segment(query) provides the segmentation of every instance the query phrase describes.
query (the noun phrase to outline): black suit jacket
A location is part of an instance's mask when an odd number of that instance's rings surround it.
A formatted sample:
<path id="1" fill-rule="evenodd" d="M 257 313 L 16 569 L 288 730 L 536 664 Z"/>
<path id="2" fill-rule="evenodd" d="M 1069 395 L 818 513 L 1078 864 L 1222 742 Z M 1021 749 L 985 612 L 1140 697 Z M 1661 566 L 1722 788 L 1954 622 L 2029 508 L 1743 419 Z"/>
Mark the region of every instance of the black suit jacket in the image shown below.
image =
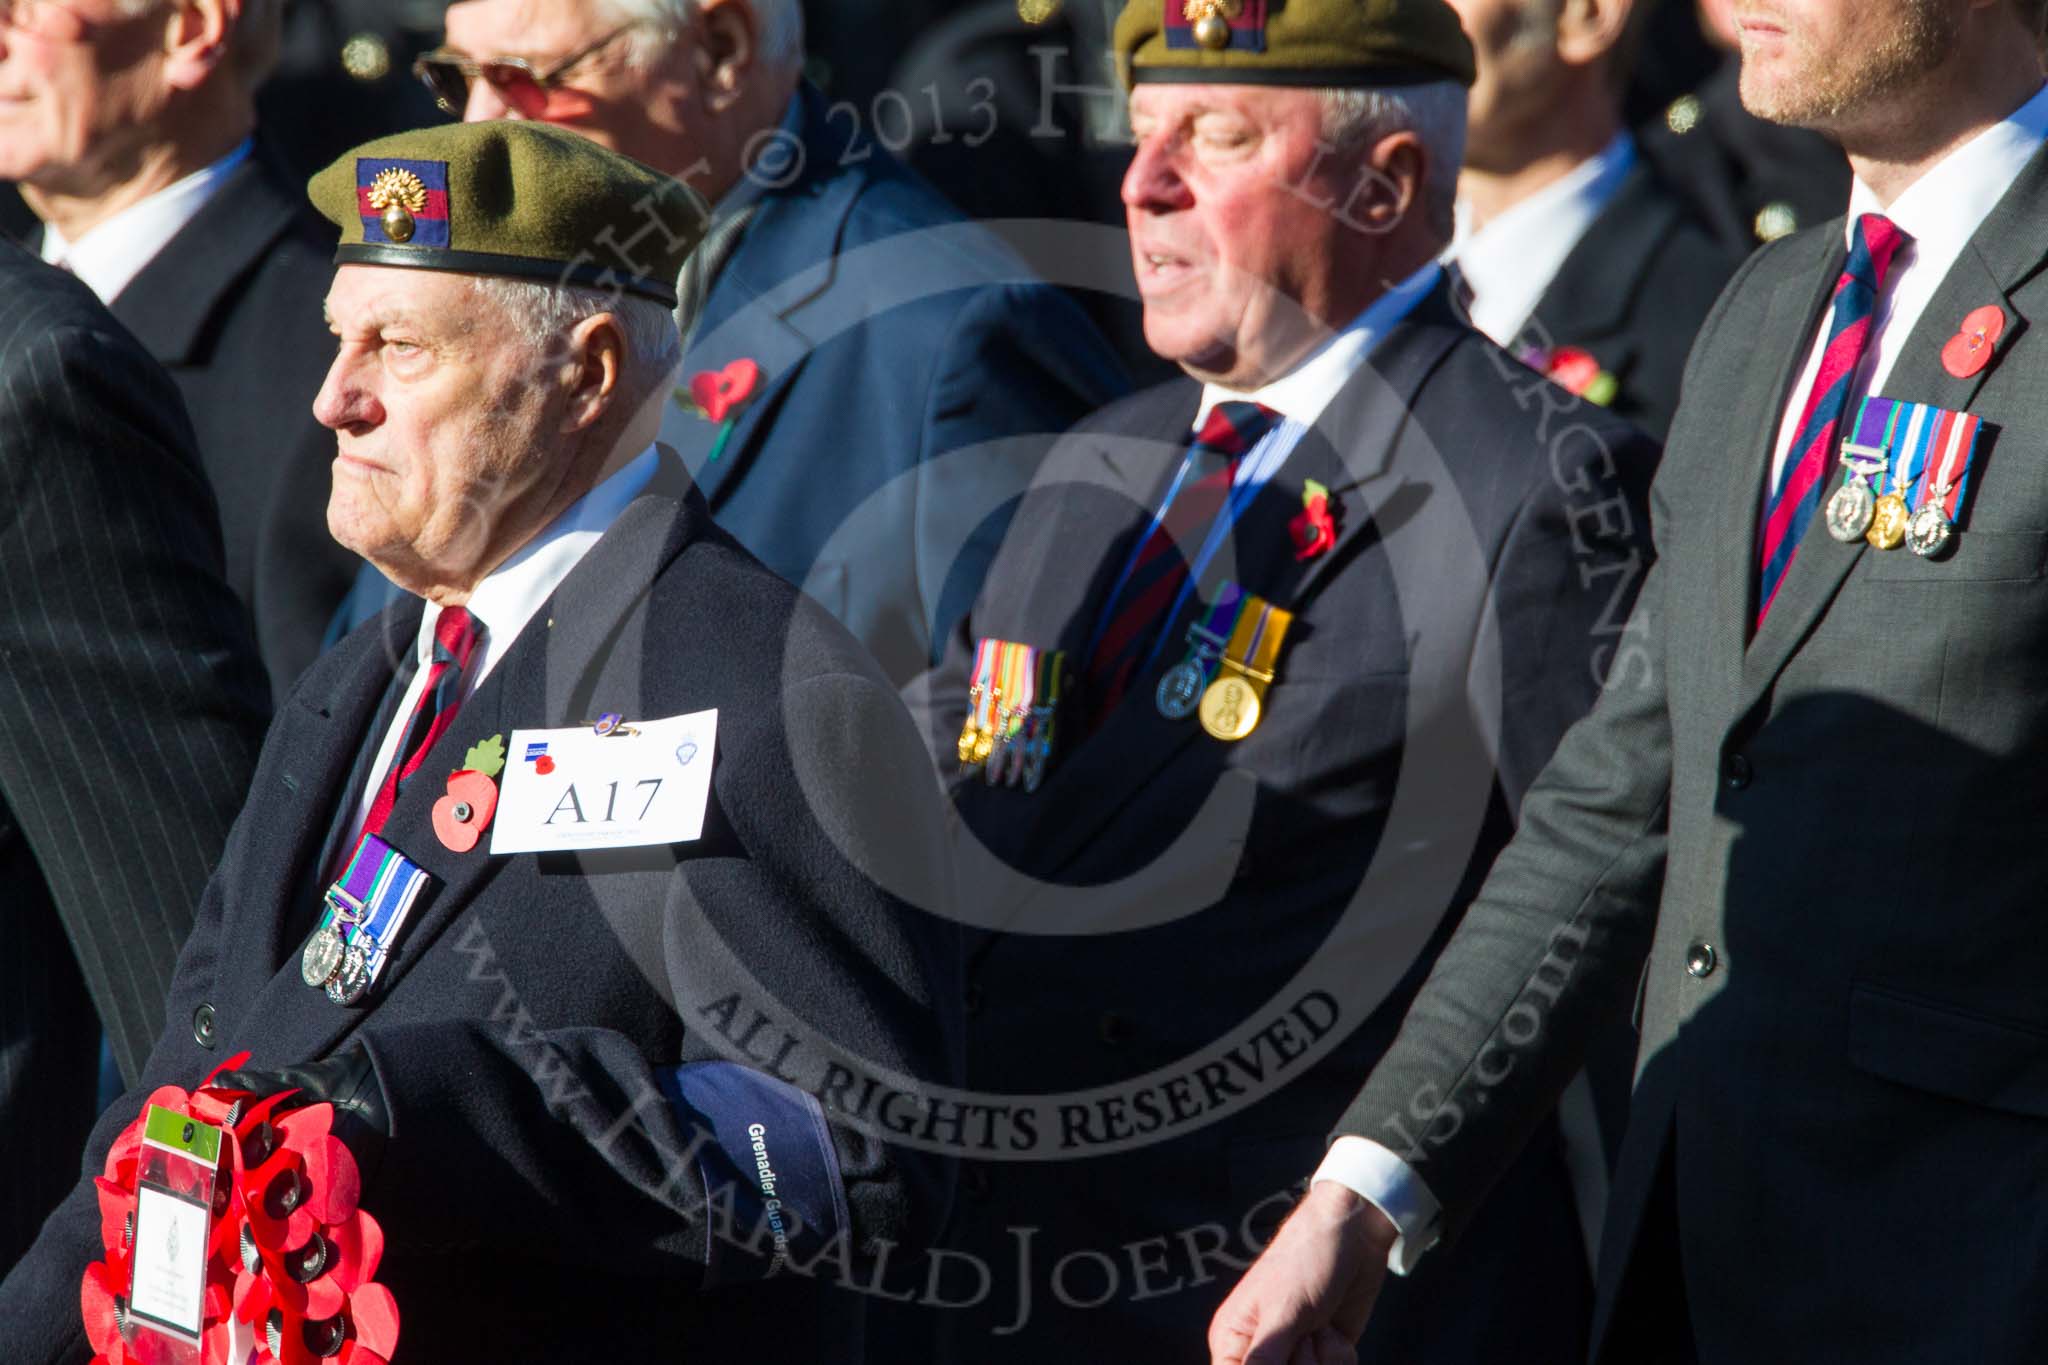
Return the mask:
<path id="1" fill-rule="evenodd" d="M 318 661 L 282 709 L 173 984 L 170 1020 L 139 1085 L 109 1110 L 84 1154 L 88 1176 L 155 1084 L 194 1084 L 223 1059 L 248 1048 L 257 1067 L 323 1056 L 352 1041 L 368 1049 L 389 1102 L 393 1134 L 361 1196 L 387 1234 L 383 1272 L 404 1313 L 404 1356 L 421 1359 L 840 1359 L 857 1332 L 859 1296 L 834 1291 L 835 1265 L 759 1284 L 769 1264 L 712 1235 L 735 1193 L 716 1173 L 755 1170 L 750 1154 L 692 1141 L 697 1117 L 664 1093 L 688 1065 L 733 1058 L 831 1097 L 832 1065 L 947 1079 L 958 946 L 941 923 L 878 889 L 869 870 L 923 904 L 935 903 L 939 803 L 901 707 L 854 641 L 724 536 L 680 478 L 665 476 L 632 504 L 532 620 L 425 759 L 422 774 L 448 774 L 478 741 L 521 728 L 572 725 L 607 710 L 651 717 L 719 710 L 711 811 L 701 840 L 669 848 L 590 856 L 453 854 L 430 828 L 443 780 L 408 782 L 382 833 L 434 878 L 381 981 L 360 1007 L 342 1010 L 300 980 L 300 948 L 318 920 L 321 854 L 355 768 L 419 619 L 418 600 L 395 607 Z M 830 1110 L 830 1134 L 845 1189 L 846 1261 L 926 1236 L 942 1217 L 948 1175 L 939 1163 L 878 1140 L 862 1115 Z M 77 1280 L 100 1242 L 92 1184 L 85 1181 L 0 1291 L 10 1361 L 56 1362 L 78 1354 Z M 908 775 L 926 793 L 929 820 L 907 795 L 881 813 L 861 796 Z"/>
<path id="2" fill-rule="evenodd" d="M 1731 246 L 1744 251 L 1841 213 L 1848 200 L 1852 173 L 1839 145 L 1820 133 L 1768 122 L 1749 113 L 1740 102 L 1740 56 L 1730 53 L 1696 91 L 1676 102 L 1663 118 L 1641 129 L 1643 149 Z"/>
<path id="3" fill-rule="evenodd" d="M 102 1023 L 125 1076 L 136 1076 L 161 1025 L 172 968 L 247 784 L 269 705 L 250 639 L 222 576 L 213 508 L 176 394 L 162 372 L 79 283 L 3 241 L 0 248 L 0 578 L 0 886 L 0 1159 L 13 1174 L 0 1188 L 0 1266 L 11 1263 L 71 1182 L 70 1159 L 92 1118 Z"/>
<path id="4" fill-rule="evenodd" d="M 1036 1135 L 967 1168 L 948 1242 L 997 1263 L 996 1293 L 967 1321 L 983 1332 L 1017 1316 L 1020 1257 L 1036 1280 L 1029 1328 L 986 1349 L 1102 1361 L 1195 1358 L 1230 1276 L 1192 1261 L 1184 1233 L 1242 1260 L 1316 1159 L 1358 1073 L 1390 1042 L 1403 999 L 1511 824 L 1511 812 L 1566 727 L 1590 704 L 1643 569 L 1643 499 L 1656 448 L 1631 427 L 1554 389 L 1457 320 L 1441 288 L 1391 331 L 1252 505 L 1211 571 L 1298 613 L 1256 733 L 1232 746 L 1158 712 L 1153 695 L 1198 607 L 1165 622 L 1167 646 L 1091 736 L 1078 709 L 1060 723 L 1073 742 L 1035 795 L 965 779 L 955 792 L 967 839 L 960 877 L 964 910 L 978 923 L 969 958 L 968 1075 L 973 1089 L 1050 1100 Z M 928 699 L 949 771 L 976 636 L 1079 651 L 1183 451 L 1200 393 L 1183 379 L 1111 407 L 1060 443 L 1028 496 Z M 1371 1359 L 1498 1361 L 1521 1340 L 1583 1341 L 1590 1280 L 1554 1144 L 1531 1157 L 1494 1232 L 1394 1290 L 1366 1348 Z M 1123 1268 L 1110 1303 L 1090 1312 L 1061 1305 L 1052 1267 L 1071 1254 L 1106 1254 Z M 1288 529 L 1309 479 L 1326 485 L 1337 505 L 1338 541 L 1320 559 L 1298 560 Z M 1069 1299 L 1094 1300 L 1104 1285 L 1084 1264 L 1063 1287 Z M 1128 1246 L 1159 1266 L 1140 1280 Z M 1039 1229 L 1027 1259 L 1014 1229 Z"/>
<path id="5" fill-rule="evenodd" d="M 323 303 L 332 275 L 333 229 L 309 209 L 302 184 L 260 143 L 193 218 L 109 304 L 112 311 L 171 373 L 192 416 L 200 457 L 219 504 L 229 584 L 245 604 L 278 699 L 318 653 L 333 612 L 353 581 L 358 560 L 329 536 L 325 519 L 335 438 L 310 413 L 336 348 L 324 322 Z"/>
<path id="6" fill-rule="evenodd" d="M 1544 349 L 1571 345 L 1591 352 L 1620 385 L 1611 409 L 1662 440 L 1677 408 L 1684 367 L 1698 329 L 1742 259 L 1649 164 L 1640 161 L 1570 254 L 1544 293 L 1519 343 Z"/>

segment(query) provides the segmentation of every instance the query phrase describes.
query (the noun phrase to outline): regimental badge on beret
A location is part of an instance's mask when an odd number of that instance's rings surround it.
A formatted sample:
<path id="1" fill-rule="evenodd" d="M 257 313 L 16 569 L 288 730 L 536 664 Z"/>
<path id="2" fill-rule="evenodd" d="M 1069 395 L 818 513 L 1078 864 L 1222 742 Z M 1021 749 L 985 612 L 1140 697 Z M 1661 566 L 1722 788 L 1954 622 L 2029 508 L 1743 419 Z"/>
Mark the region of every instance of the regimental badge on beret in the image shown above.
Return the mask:
<path id="1" fill-rule="evenodd" d="M 1125 0 L 1111 40 L 1119 74 L 1126 87 L 1148 82 L 1259 84 L 1313 88 L 1377 87 L 1450 80 L 1469 86 L 1474 78 L 1474 53 L 1457 14 L 1447 0 Z"/>
<path id="2" fill-rule="evenodd" d="M 527 120 L 494 120 L 476 123 L 447 124 L 390 135 L 351 149 L 310 179 L 307 192 L 314 207 L 340 230 L 335 264 L 433 270 L 544 281 L 554 285 L 629 292 L 674 307 L 681 267 L 702 239 L 711 214 L 701 195 L 662 172 L 602 147 L 572 130 Z"/>
<path id="3" fill-rule="evenodd" d="M 1265 51 L 1266 0 L 1163 0 L 1166 43 L 1170 49 L 1197 49 L 1209 51 L 1235 50 L 1257 52 Z"/>
<path id="4" fill-rule="evenodd" d="M 357 184 L 365 243 L 447 248 L 451 242 L 448 185 L 448 164 L 444 161 L 399 160 L 367 157 L 357 159 Z"/>

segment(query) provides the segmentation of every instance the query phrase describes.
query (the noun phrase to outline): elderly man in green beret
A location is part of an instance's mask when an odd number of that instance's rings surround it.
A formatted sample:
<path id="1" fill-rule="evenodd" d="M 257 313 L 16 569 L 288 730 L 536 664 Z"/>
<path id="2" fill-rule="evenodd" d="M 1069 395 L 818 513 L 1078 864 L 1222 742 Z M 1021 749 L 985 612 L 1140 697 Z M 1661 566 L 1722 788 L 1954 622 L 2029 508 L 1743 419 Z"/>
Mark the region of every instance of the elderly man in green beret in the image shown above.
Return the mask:
<path id="1" fill-rule="evenodd" d="M 155 1088 L 215 1082 L 254 1101 L 327 1102 L 364 1175 L 360 1205 L 383 1225 L 379 1281 L 396 1296 L 406 1360 L 844 1360 L 860 1333 L 861 1296 L 834 1286 L 931 1230 L 946 1193 L 937 1159 L 884 1143 L 840 1102 L 873 1067 L 899 1089 L 946 1076 L 953 947 L 944 929 L 896 894 L 934 906 L 944 880 L 923 863 L 938 837 L 894 763 L 924 775 L 921 751 L 891 690 L 853 639 L 715 527 L 674 454 L 652 442 L 678 357 L 672 285 L 702 226 L 702 205 L 669 177 L 544 124 L 490 123 L 406 134 L 358 148 L 313 179 L 312 200 L 343 232 L 327 308 L 338 350 L 315 410 L 336 435 L 330 527 L 411 594 L 323 658 L 284 704 L 172 985 L 167 1025 L 136 1088 L 111 1109 L 85 1151 L 85 1180 L 0 1288 L 8 1361 L 57 1362 L 81 1348 L 80 1277 L 108 1252 L 92 1177 Z M 288 1359 L 389 1356 L 391 1325 L 358 1302 L 281 1286 L 255 1326 Z M 139 1236 L 91 1345 L 105 1354 L 110 1321 L 147 1334 L 138 1296 L 191 1270 L 160 1238 Z M 267 1273 L 314 1280 L 346 1245 L 287 1222 L 293 1240 Z M 873 784 L 905 788 L 875 824 Z M 215 1304 L 187 1328 L 228 1330 Z"/>
<path id="2" fill-rule="evenodd" d="M 968 956 L 968 1082 L 1008 1120 L 965 1164 L 946 1249 L 979 1257 L 991 1271 L 979 1301 L 935 1325 L 988 1339 L 940 1348 L 940 1358 L 1116 1361 L 1197 1358 L 1213 1311 L 1324 1158 L 1328 1132 L 1398 1026 L 1402 1007 L 1511 825 L 1522 790 L 1616 664 L 1637 576 L 1653 447 L 1636 429 L 1547 383 L 1469 327 L 1437 258 L 1449 239 L 1473 50 L 1444 0 L 1129 0 L 1115 31 L 1136 145 L 1121 189 L 1147 343 L 1185 375 L 1095 414 L 1050 455 L 924 699 L 969 841 L 960 886 L 980 932 Z M 1427 1210 L 1398 1203 L 1377 1150 L 1321 1172 L 1356 1210 L 1377 1194 L 1414 1238 L 1392 1251 L 1404 1271 L 1362 1348 L 1373 1362 L 1569 1361 L 1585 1338 L 1591 1296 L 1587 1250 L 1556 1124 L 1547 1117 L 1482 1221 L 1433 1251 Z"/>

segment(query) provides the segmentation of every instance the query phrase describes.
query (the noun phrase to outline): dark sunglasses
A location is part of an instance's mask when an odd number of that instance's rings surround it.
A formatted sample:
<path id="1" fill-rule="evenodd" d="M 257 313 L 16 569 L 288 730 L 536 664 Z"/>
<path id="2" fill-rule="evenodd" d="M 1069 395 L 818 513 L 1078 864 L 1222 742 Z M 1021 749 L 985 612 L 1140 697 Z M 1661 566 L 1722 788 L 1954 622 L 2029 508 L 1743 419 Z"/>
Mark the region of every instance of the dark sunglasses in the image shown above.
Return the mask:
<path id="1" fill-rule="evenodd" d="M 423 55 L 414 62 L 413 70 L 443 111 L 460 119 L 466 110 L 471 80 L 480 78 L 491 85 L 508 106 L 528 118 L 539 118 L 546 107 L 549 89 L 574 66 L 600 51 L 636 25 L 629 23 L 539 71 L 526 58 L 500 57 L 480 61 L 442 49 Z"/>

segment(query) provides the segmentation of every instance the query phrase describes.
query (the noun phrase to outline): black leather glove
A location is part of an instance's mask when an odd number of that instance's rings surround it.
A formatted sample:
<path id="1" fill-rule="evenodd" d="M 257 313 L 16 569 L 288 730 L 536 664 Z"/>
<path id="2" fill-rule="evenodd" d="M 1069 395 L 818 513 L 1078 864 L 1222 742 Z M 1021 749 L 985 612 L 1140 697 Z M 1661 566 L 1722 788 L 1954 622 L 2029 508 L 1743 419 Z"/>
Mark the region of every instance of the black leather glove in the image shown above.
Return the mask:
<path id="1" fill-rule="evenodd" d="M 275 1070 L 251 1069 L 224 1073 L 213 1082 L 217 1088 L 250 1091 L 260 1100 L 285 1091 L 298 1091 L 281 1106 L 287 1110 L 323 1102 L 335 1106 L 334 1134 L 349 1147 L 366 1179 L 391 1132 L 387 1105 L 367 1050 L 359 1044 L 352 1044 L 339 1053 L 323 1060 L 300 1063 Z"/>

